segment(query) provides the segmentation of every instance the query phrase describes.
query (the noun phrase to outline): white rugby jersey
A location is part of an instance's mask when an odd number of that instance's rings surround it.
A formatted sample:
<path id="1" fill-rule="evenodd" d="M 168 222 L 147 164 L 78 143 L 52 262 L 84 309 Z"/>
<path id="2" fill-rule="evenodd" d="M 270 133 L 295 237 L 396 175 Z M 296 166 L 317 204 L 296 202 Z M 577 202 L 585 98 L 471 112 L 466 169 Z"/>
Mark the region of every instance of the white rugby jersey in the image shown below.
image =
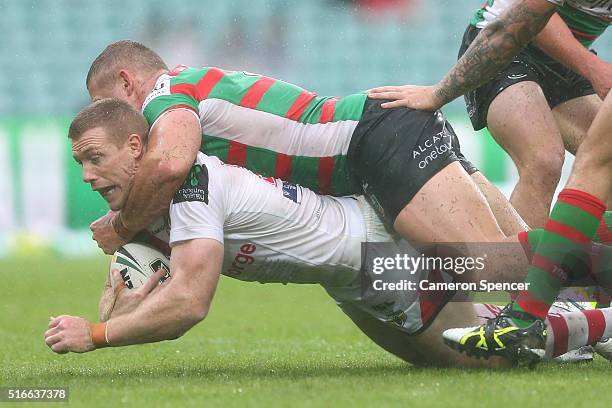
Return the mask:
<path id="1" fill-rule="evenodd" d="M 248 281 L 290 283 L 316 283 L 333 286 L 347 286 L 355 280 L 361 264 L 360 243 L 366 240 L 366 227 L 356 199 L 351 197 L 339 198 L 318 195 L 308 189 L 273 178 L 263 178 L 243 168 L 225 164 L 217 158 L 199 153 L 190 175 L 174 197 L 169 213 L 171 229 L 169 239 L 171 246 L 180 241 L 198 238 L 214 239 L 224 244 L 225 252 L 222 274 Z"/>
<path id="2" fill-rule="evenodd" d="M 217 158 L 199 153 L 190 173 L 175 195 L 169 210 L 169 219 L 156 221 L 147 230 L 156 238 L 172 245 L 182 241 L 201 238 L 214 239 L 224 244 L 224 257 L 221 274 L 241 280 L 265 283 L 320 283 L 339 304 L 350 303 L 379 320 L 392 323 L 401 330 L 412 333 L 420 329 L 431 316 L 431 307 L 421 303 L 418 291 L 378 291 L 370 289 L 362 292 L 361 259 L 361 243 L 367 241 L 394 242 L 372 209 L 362 198 L 321 196 L 306 188 L 277 179 L 259 176 L 244 168 L 225 164 Z M 420 268 L 413 274 L 399 270 L 386 272 L 392 281 L 406 278 L 418 283 L 429 272 Z M 405 244 L 404 249 L 416 251 Z"/>

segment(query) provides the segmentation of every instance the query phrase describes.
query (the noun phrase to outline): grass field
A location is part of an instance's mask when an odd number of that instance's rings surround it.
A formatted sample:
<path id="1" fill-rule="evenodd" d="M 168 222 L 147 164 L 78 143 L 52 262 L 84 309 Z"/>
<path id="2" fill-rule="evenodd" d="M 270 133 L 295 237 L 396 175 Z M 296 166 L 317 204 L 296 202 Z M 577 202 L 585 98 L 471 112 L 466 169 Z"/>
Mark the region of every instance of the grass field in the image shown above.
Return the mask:
<path id="1" fill-rule="evenodd" d="M 270 407 L 335 406 L 473 407 L 484 406 L 541 407 L 545 406 L 590 407 L 609 406 L 612 387 L 610 364 L 598 357 L 592 364 L 572 365 L 542 364 L 534 370 L 518 369 L 500 372 L 486 371 L 421 369 L 413 367 L 381 351 L 357 330 L 320 288 L 313 286 L 292 286 L 248 284 L 223 278 L 209 317 L 178 341 L 116 349 L 105 349 L 82 355 L 55 355 L 43 343 L 43 333 L 50 315 L 73 314 L 95 319 L 98 297 L 103 283 L 107 260 L 102 257 L 86 261 L 59 261 L 48 257 L 0 261 L 0 275 L 2 279 L 0 325 L 0 386 L 67 386 L 70 390 L 70 406 L 103 407 L 126 406 L 162 406 L 175 407 L 198 406 L 259 406 Z M 28 404 L 0 403 L 0 406 L 24 406 Z"/>

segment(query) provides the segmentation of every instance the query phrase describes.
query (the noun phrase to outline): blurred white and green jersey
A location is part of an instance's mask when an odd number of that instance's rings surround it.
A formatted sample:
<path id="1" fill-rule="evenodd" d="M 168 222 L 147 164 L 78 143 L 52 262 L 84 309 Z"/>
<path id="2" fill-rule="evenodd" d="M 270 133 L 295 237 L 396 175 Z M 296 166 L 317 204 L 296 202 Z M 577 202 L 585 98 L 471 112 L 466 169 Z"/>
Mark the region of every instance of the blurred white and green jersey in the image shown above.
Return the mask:
<path id="1" fill-rule="evenodd" d="M 264 283 L 306 283 L 321 284 L 339 304 L 350 303 L 382 321 L 392 322 L 402 330 L 412 333 L 423 327 L 423 322 L 433 318 L 441 305 L 421 302 L 418 291 L 376 292 L 362 290 L 362 241 L 394 242 L 372 209 L 362 198 L 321 196 L 306 188 L 275 178 L 265 178 L 238 166 L 225 164 L 217 158 L 199 153 L 189 175 L 174 197 L 169 212 L 169 220 L 150 225 L 149 232 L 172 246 L 182 241 L 197 239 L 212 239 L 224 244 L 223 274 L 240 280 Z M 419 270 L 407 278 L 417 282 L 430 272 Z"/>
<path id="2" fill-rule="evenodd" d="M 612 0 L 547 0 L 557 5 L 557 12 L 568 26 L 577 40 L 587 47 L 591 45 L 599 36 L 601 36 L 612 21 Z M 470 24 L 478 28 L 483 28 L 496 18 L 518 0 L 487 0 L 480 9 L 478 9 L 472 18 Z"/>

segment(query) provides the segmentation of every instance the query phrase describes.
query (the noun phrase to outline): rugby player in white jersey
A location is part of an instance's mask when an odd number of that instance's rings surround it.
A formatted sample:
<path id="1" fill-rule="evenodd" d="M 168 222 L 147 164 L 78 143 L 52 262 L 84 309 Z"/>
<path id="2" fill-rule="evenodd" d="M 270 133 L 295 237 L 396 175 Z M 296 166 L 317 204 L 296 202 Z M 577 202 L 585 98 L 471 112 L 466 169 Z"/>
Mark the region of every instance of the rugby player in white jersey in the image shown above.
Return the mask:
<path id="1" fill-rule="evenodd" d="M 64 315 L 52 319 L 45 335 L 47 345 L 57 353 L 92 351 L 96 348 L 153 342 L 177 338 L 203 319 L 208 313 L 220 274 L 247 281 L 321 284 L 350 318 L 373 340 L 383 348 L 409 362 L 425 365 L 497 366 L 505 363 L 500 360 L 478 361 L 469 359 L 443 346 L 441 335 L 443 329 L 459 324 L 471 325 L 479 322 L 474 306 L 468 302 L 454 303 L 452 307 L 444 307 L 453 293 L 443 291 L 436 297 L 425 296 L 421 291 L 363 291 L 360 271 L 362 267 L 361 242 L 384 241 L 396 245 L 365 200 L 351 197 L 320 196 L 305 188 L 272 178 L 264 178 L 237 166 L 223 164 L 219 159 L 199 153 L 187 178 L 175 194 L 167 217 L 152 225 L 155 235 L 172 246 L 170 270 L 173 276 L 147 295 L 155 287 L 162 271 L 152 277 L 139 292 L 123 290 L 111 301 L 115 294 L 109 286 L 103 297 L 101 315 L 108 321 L 92 324 L 82 318 Z M 111 210 L 120 210 L 125 203 L 130 185 L 146 149 L 147 124 L 143 116 L 126 103 L 119 100 L 108 99 L 99 101 L 81 111 L 70 126 L 73 156 L 83 167 L 83 179 L 107 201 Z M 415 282 L 425 279 L 433 280 L 439 272 L 421 269 L 405 278 Z M 612 334 L 604 327 L 599 338 Z M 575 348 L 584 345 L 584 340 L 571 343 Z"/>

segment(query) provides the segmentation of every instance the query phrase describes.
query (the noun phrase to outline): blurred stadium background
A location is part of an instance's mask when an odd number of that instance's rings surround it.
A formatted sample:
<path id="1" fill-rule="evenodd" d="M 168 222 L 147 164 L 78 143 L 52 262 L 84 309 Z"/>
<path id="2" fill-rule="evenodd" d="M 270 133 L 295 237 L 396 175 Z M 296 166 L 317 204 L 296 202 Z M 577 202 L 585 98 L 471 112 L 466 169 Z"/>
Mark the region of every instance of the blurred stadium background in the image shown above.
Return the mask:
<path id="1" fill-rule="evenodd" d="M 159 52 L 169 65 L 211 65 L 262 73 L 295 83 L 323 95 L 342 95 L 379 85 L 412 83 L 429 84 L 439 79 L 455 61 L 461 36 L 472 14 L 483 0 L 310 0 L 304 1 L 262 0 L 183 0 L 177 3 L 157 0 L 0 0 L 0 25 L 3 37 L 0 41 L 0 63 L 5 73 L 0 76 L 0 250 L 0 258 L 20 253 L 31 254 L 31 249 L 68 255 L 88 255 L 96 252 L 87 228 L 90 222 L 106 212 L 104 203 L 81 182 L 79 169 L 72 161 L 65 133 L 70 120 L 88 101 L 84 80 L 90 63 L 109 42 L 126 38 L 141 41 Z M 508 195 L 516 177 L 512 164 L 485 133 L 475 135 L 468 122 L 461 99 L 444 108 L 460 136 L 464 152 Z M 612 60 L 612 36 L 608 33 L 595 45 L 603 59 Z"/>

